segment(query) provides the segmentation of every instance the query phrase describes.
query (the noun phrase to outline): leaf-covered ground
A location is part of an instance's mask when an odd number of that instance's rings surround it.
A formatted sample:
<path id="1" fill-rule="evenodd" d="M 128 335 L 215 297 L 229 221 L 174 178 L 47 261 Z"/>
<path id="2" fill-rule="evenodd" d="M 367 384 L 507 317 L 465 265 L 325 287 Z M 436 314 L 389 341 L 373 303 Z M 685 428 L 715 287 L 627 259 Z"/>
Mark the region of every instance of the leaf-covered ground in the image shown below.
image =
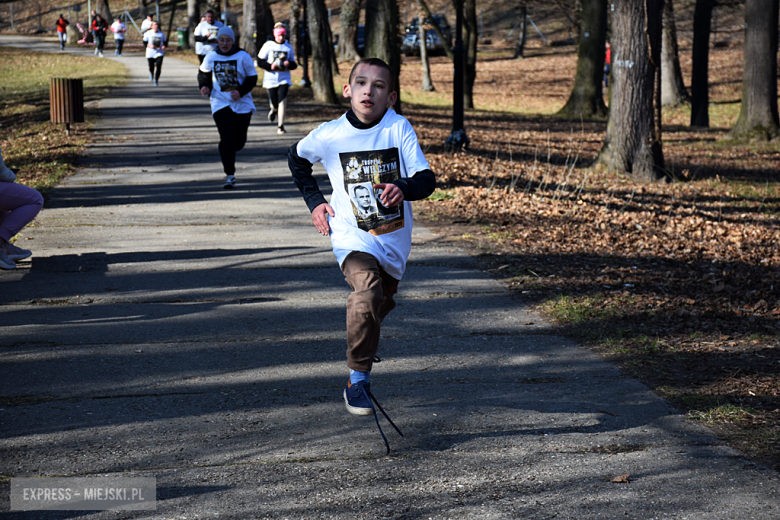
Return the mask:
<path id="1" fill-rule="evenodd" d="M 469 114 L 466 125 L 471 144 L 467 152 L 451 155 L 440 149 L 449 132 L 447 112 L 407 109 L 438 177 L 441 193 L 423 204 L 423 213 L 441 232 L 468 245 L 483 258 L 489 271 L 558 323 L 564 331 L 597 346 L 695 418 L 707 421 L 739 449 L 780 469 L 780 173 L 780 142 L 763 146 L 726 143 L 727 132 L 738 114 L 741 77 L 741 49 L 724 49 L 711 55 L 713 129 L 693 131 L 686 127 L 689 112 L 683 108 L 665 111 L 664 155 L 675 181 L 657 185 L 638 184 L 627 178 L 599 174 L 590 169 L 602 145 L 606 124 L 532 116 L 497 115 L 481 112 Z M 558 78 L 557 70 L 573 70 L 570 56 L 550 56 L 533 65 L 533 72 L 499 59 L 479 70 L 497 81 L 484 78 L 477 93 L 486 88 L 504 98 L 522 92 L 523 105 L 541 112 L 563 105 L 571 84 Z"/>
<path id="2" fill-rule="evenodd" d="M 452 67 L 444 58 L 434 59 L 432 76 L 439 93 L 421 93 L 419 61 L 407 60 L 402 71 L 404 113 L 413 123 L 440 185 L 433 198 L 417 205 L 417 212 L 439 233 L 473 250 L 490 272 L 569 334 L 600 350 L 698 420 L 705 421 L 733 445 L 759 461 L 780 468 L 780 143 L 757 145 L 728 143 L 727 132 L 738 116 L 741 84 L 741 47 L 713 48 L 710 65 L 711 129 L 688 129 L 689 109 L 684 106 L 664 111 L 664 154 L 673 182 L 655 185 L 637 183 L 629 178 L 596 173 L 591 167 L 602 145 L 607 122 L 560 119 L 552 116 L 567 100 L 577 59 L 573 49 L 532 49 L 527 60 L 510 60 L 500 54 L 480 56 L 475 96 L 477 110 L 466 112 L 466 129 L 471 142 L 467 152 L 448 154 L 442 147 L 451 130 L 451 113 L 446 100 L 450 95 Z M 292 118 L 325 117 L 325 108 L 292 100 Z M 690 48 L 683 48 L 680 60 L 689 82 Z"/>

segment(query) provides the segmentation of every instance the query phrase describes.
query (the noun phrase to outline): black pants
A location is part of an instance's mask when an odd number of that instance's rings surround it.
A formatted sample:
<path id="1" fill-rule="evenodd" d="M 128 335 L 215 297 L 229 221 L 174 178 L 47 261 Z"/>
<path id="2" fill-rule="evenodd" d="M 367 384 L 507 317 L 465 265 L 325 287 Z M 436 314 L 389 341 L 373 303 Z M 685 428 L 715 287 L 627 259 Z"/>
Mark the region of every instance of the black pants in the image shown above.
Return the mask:
<path id="1" fill-rule="evenodd" d="M 96 33 L 95 38 L 96 48 L 99 50 L 97 51 L 102 53 L 103 49 L 104 51 L 105 41 L 105 33 Z"/>
<path id="2" fill-rule="evenodd" d="M 274 109 L 277 109 L 280 102 L 285 101 L 289 87 L 290 86 L 286 84 L 282 84 L 277 87 L 271 88 L 268 89 L 268 93 L 269 99 Z"/>
<path id="3" fill-rule="evenodd" d="M 119 39 L 115 40 L 117 54 L 121 55 L 122 53 L 123 46 L 124 42 L 124 39 Z"/>
<path id="4" fill-rule="evenodd" d="M 213 113 L 213 117 L 220 135 L 219 150 L 220 156 L 223 164 L 223 168 L 226 175 L 235 175 L 235 164 L 236 153 L 245 147 L 248 130 L 252 113 L 238 114 L 228 107 Z"/>
<path id="5" fill-rule="evenodd" d="M 156 81 L 160 79 L 161 69 L 163 61 L 163 56 L 155 58 L 147 58 L 149 69 L 150 75 L 151 73 Z M 156 66 L 156 72 L 154 71 Z"/>

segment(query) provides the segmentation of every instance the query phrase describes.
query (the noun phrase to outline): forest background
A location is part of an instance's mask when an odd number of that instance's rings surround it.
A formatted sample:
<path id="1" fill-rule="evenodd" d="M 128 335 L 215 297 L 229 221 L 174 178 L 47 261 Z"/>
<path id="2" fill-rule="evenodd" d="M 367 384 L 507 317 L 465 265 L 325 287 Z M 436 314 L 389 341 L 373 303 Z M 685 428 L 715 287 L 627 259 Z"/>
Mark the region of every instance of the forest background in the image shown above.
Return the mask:
<path id="1" fill-rule="evenodd" d="M 733 141 L 728 134 L 739 118 L 742 90 L 744 27 L 744 2 L 714 2 L 709 45 L 709 127 L 692 127 L 690 103 L 663 107 L 663 149 L 669 182 L 648 183 L 593 168 L 606 137 L 606 117 L 573 118 L 557 115 L 571 95 L 578 59 L 579 5 L 572 0 L 525 3 L 531 22 L 523 59 L 515 59 L 522 3 L 478 2 L 479 38 L 473 109 L 466 110 L 465 128 L 471 143 L 464 152 L 446 152 L 444 144 L 452 129 L 452 63 L 445 55 L 430 58 L 430 74 L 435 91 L 423 90 L 423 69 L 420 57 L 403 57 L 400 79 L 404 113 L 412 122 L 440 183 L 435 195 L 419 205 L 421 215 L 439 234 L 472 250 L 491 275 L 502 280 L 522 299 L 553 320 L 563 333 L 576 337 L 611 358 L 685 411 L 692 420 L 706 421 L 723 438 L 753 458 L 780 470 L 780 185 L 780 143 L 776 141 Z M 85 130 L 65 139 L 57 128 L 47 122 L 47 92 L 25 95 L 5 80 L 0 85 L 0 144 L 13 165 L 24 169 L 23 181 L 44 187 L 77 166 L 79 153 L 89 136 Z M 68 5 L 54 0 L 14 2 L 14 34 L 52 33 L 59 12 L 68 16 Z M 341 113 L 345 107 L 315 102 L 310 90 L 298 87 L 291 92 L 290 122 L 302 131 Z M 694 0 L 674 2 L 681 73 L 687 90 L 691 87 Z M 171 19 L 173 1 L 159 4 L 164 28 L 187 26 L 186 1 L 181 0 Z M 127 10 L 139 19 L 143 0 L 110 0 L 113 14 Z M 419 11 L 416 1 L 398 3 L 402 29 Z M 278 1 L 269 5 L 275 21 L 289 20 L 291 3 Z M 430 1 L 429 9 L 455 23 L 452 3 Z M 333 35 L 339 32 L 340 2 L 326 2 Z M 0 31 L 10 33 L 9 3 L 0 3 Z M 338 92 L 351 64 L 341 62 L 333 81 Z M 244 4 L 232 1 L 220 6 L 240 17 Z M 82 1 L 80 13 L 70 12 L 71 21 L 86 19 L 87 3 Z M 88 95 L 96 98 L 111 81 L 95 85 Z M 173 54 L 194 60 L 191 50 Z M 156 12 L 156 4 L 147 1 L 146 10 Z M 604 89 L 604 103 L 609 105 L 609 89 Z M 130 31 L 130 45 L 139 38 Z"/>

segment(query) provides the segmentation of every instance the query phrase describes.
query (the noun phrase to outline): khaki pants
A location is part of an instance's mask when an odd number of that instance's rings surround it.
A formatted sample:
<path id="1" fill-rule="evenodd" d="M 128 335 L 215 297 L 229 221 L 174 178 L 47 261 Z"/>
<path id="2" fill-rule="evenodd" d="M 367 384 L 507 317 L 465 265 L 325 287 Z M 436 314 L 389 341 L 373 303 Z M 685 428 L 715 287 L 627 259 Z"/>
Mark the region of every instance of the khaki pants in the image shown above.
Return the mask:
<path id="1" fill-rule="evenodd" d="M 399 281 L 387 274 L 372 255 L 362 252 L 352 252 L 345 259 L 341 267 L 347 282 L 353 289 L 347 300 L 347 364 L 350 369 L 366 372 L 371 370 L 373 361 L 378 349 L 381 324 L 385 317 L 396 305 L 393 296 L 397 291 Z"/>

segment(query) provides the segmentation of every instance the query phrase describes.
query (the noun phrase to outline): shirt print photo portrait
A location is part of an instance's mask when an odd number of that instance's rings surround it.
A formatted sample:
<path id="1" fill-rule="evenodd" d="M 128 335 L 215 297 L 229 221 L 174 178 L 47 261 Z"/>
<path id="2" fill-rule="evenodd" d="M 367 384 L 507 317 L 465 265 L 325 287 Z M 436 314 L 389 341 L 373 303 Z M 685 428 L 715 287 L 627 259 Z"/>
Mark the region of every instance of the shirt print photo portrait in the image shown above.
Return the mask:
<path id="1" fill-rule="evenodd" d="M 230 92 L 235 90 L 239 87 L 238 72 L 238 64 L 236 59 L 228 61 L 214 62 L 213 72 L 218 82 L 222 92 Z"/>
<path id="2" fill-rule="evenodd" d="M 345 188 L 351 196 L 353 210 L 359 228 L 376 236 L 395 231 L 404 227 L 403 206 L 397 205 L 386 209 L 377 201 L 373 185 L 391 183 L 401 178 L 399 167 L 399 155 L 397 147 L 388 149 L 341 153 L 340 157 L 344 173 L 344 180 Z"/>

